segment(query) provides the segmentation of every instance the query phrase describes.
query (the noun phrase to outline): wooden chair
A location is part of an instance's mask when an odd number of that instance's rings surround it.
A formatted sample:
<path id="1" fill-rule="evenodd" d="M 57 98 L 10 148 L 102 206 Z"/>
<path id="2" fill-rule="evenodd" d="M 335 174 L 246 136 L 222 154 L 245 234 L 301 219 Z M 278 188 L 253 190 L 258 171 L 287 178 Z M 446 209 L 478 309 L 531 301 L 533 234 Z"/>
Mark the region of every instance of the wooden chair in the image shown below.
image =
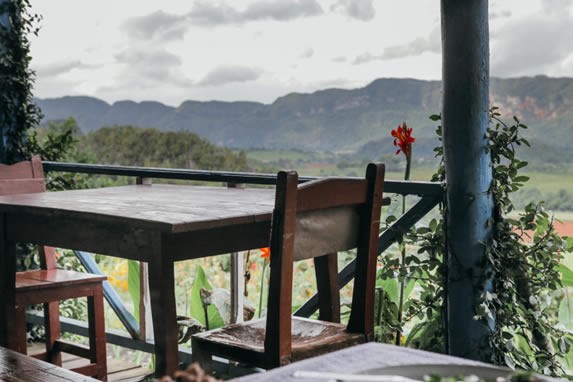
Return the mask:
<path id="1" fill-rule="evenodd" d="M 197 334 L 192 337 L 193 358 L 210 371 L 212 354 L 268 369 L 371 340 L 373 335 L 373 313 L 378 241 L 384 174 L 384 164 L 369 164 L 364 179 L 336 178 L 327 178 L 299 185 L 297 172 L 279 172 L 278 176 L 271 234 L 270 283 L 266 318 L 236 324 Z M 338 323 L 291 316 L 292 303 L 293 261 L 313 258 L 318 265 L 316 274 L 319 296 L 320 318 L 335 321 L 339 318 L 339 295 L 335 252 L 357 247 L 357 254 L 351 315 L 347 326 Z"/>
<path id="2" fill-rule="evenodd" d="M 103 288 L 102 283 L 107 277 L 93 274 L 57 269 L 54 247 L 39 246 L 41 269 L 16 273 L 16 294 L 17 332 L 11 334 L 17 336 L 17 351 L 27 354 L 25 306 L 35 304 L 44 304 L 44 317 L 46 333 L 46 352 L 33 356 L 61 366 L 61 352 L 65 352 L 89 359 L 88 365 L 73 369 L 74 371 L 103 380 L 107 379 L 105 326 L 104 321 Z M 0 165 L 0 195 L 44 192 L 46 188 L 42 164 L 37 156 L 30 161 L 20 162 L 13 165 Z M 71 343 L 60 339 L 60 330 L 59 301 L 79 297 L 88 297 L 89 348 Z"/>

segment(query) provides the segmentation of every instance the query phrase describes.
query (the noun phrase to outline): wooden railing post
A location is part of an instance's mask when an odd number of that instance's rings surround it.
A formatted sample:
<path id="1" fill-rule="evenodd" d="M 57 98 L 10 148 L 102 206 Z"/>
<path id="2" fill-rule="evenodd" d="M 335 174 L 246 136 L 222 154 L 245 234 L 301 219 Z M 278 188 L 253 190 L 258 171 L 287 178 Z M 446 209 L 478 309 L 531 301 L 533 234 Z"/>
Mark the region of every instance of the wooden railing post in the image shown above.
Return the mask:
<path id="1" fill-rule="evenodd" d="M 139 185 L 151 185 L 152 183 L 152 178 L 145 177 L 141 177 L 139 176 L 137 177 L 136 178 L 136 184 Z"/>
<path id="2" fill-rule="evenodd" d="M 148 264 L 144 262 L 140 262 L 140 293 L 139 310 L 140 338 L 144 340 L 151 339 L 153 336 L 153 325 L 151 311 L 151 306 L 149 290 L 148 269 Z"/>
<path id="3" fill-rule="evenodd" d="M 231 266 L 230 284 L 231 306 L 230 322 L 234 323 L 243 322 L 244 297 L 243 284 L 244 265 L 244 257 L 242 252 L 235 252 L 230 254 Z M 241 185 L 234 183 L 228 183 L 227 188 L 239 188 Z"/>
<path id="4" fill-rule="evenodd" d="M 139 283 L 140 287 L 139 306 L 139 338 L 143 340 L 149 339 L 153 337 L 153 327 L 150 302 L 148 272 L 148 264 L 144 262 L 140 262 L 139 267 Z M 152 178 L 136 176 L 136 185 L 152 185 Z"/>

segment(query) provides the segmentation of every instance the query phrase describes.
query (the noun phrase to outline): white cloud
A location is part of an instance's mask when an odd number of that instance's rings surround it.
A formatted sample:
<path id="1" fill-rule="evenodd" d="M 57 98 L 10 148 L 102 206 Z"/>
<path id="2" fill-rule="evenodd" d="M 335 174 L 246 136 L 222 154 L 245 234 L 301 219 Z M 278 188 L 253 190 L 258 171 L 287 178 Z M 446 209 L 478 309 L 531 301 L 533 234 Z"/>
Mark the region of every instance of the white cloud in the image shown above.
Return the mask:
<path id="1" fill-rule="evenodd" d="M 222 66 L 214 69 L 208 73 L 207 73 L 205 77 L 196 84 L 199 86 L 218 86 L 230 83 L 239 82 L 248 82 L 257 80 L 264 72 L 259 68 L 240 66 Z"/>
<path id="2" fill-rule="evenodd" d="M 541 12 L 537 12 L 522 18 L 510 20 L 497 28 L 491 42 L 491 69 L 492 75 L 504 77 L 512 76 L 544 74 L 555 75 L 559 74 L 565 62 L 573 51 L 573 40 L 571 36 L 573 29 L 573 17 L 567 10 L 572 4 L 572 0 L 548 0 L 542 4 Z"/>
<path id="3" fill-rule="evenodd" d="M 188 27 L 187 22 L 187 15 L 182 15 L 170 14 L 159 10 L 147 15 L 128 19 L 124 22 L 123 27 L 134 40 L 160 39 L 164 41 L 167 40 L 179 40 L 183 38 L 185 32 Z"/>
<path id="4" fill-rule="evenodd" d="M 376 13 L 373 3 L 373 0 L 339 0 L 331 6 L 331 10 L 337 12 L 342 13 L 352 18 L 364 21 L 370 21 L 375 17 Z"/>
<path id="5" fill-rule="evenodd" d="M 381 54 L 372 54 L 368 52 L 362 54 L 356 57 L 353 62 L 355 64 L 362 64 L 377 60 L 386 60 L 399 59 L 414 56 L 419 56 L 425 53 L 441 53 L 441 45 L 440 28 L 434 28 L 427 37 L 419 37 L 403 45 L 394 45 L 386 47 Z"/>
<path id="6" fill-rule="evenodd" d="M 259 0 L 251 3 L 243 10 L 235 8 L 229 5 L 230 3 L 219 1 L 208 1 L 202 0 L 196 2 L 188 16 L 190 21 L 198 25 L 211 26 L 229 24 L 239 24 L 254 21 L 274 20 L 275 21 L 287 21 L 295 19 L 320 15 L 323 11 L 319 3 L 315 0 Z"/>
<path id="7" fill-rule="evenodd" d="M 51 76 L 49 77 L 57 76 L 61 74 L 66 74 L 74 70 L 83 70 L 96 69 L 102 65 L 94 64 L 87 64 L 79 60 L 67 60 L 63 61 L 52 62 L 38 67 L 37 66 L 36 71 L 38 76 L 46 77 Z"/>
<path id="8" fill-rule="evenodd" d="M 42 98 L 74 94 L 98 96 L 111 103 L 119 99 L 156 100 L 176 105 L 187 99 L 253 100 L 271 102 L 288 92 L 311 92 L 328 86 L 361 87 L 380 77 L 408 77 L 424 79 L 441 79 L 440 1 L 413 0 L 389 1 L 302 0 L 164 0 L 160 3 L 150 0 L 102 0 L 94 1 L 60 0 L 33 2 L 33 10 L 43 15 L 39 37 L 32 38 L 32 68 L 38 72 L 35 95 Z M 573 76 L 573 49 L 568 37 L 573 35 L 572 0 L 490 0 L 491 74 L 507 76 L 537 74 Z"/>
<path id="9" fill-rule="evenodd" d="M 313 48 L 309 48 L 305 50 L 300 54 L 300 58 L 307 59 L 311 58 L 314 56 L 314 52 L 315 53 Z"/>

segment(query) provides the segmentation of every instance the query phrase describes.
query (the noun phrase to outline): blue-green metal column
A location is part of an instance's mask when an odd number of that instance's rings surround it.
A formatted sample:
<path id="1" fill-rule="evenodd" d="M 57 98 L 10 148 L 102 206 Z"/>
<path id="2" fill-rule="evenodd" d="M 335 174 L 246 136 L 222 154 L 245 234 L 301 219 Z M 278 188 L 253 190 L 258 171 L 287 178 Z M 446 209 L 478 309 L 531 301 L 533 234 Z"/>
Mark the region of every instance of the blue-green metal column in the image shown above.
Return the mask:
<path id="1" fill-rule="evenodd" d="M 485 135 L 489 119 L 489 47 L 488 0 L 441 0 L 442 43 L 443 51 L 443 108 L 442 113 L 444 153 L 447 178 L 447 226 L 448 244 L 447 333 L 448 349 L 450 354 L 467 358 L 488 361 L 491 353 L 487 341 L 489 332 L 494 323 L 474 319 L 479 298 L 489 285 L 485 277 L 485 260 L 484 247 L 491 239 L 491 228 L 488 223 L 493 211 L 492 198 L 488 191 L 492 178 L 491 160 L 486 150 L 487 141 Z"/>

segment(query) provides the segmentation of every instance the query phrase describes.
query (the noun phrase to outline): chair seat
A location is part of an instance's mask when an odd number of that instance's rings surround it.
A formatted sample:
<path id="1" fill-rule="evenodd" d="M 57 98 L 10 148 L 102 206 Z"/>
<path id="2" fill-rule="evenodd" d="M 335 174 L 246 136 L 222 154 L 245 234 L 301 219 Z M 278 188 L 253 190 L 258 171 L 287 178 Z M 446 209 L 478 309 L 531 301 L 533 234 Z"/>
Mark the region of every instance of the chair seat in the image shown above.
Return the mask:
<path id="1" fill-rule="evenodd" d="M 350 333 L 346 331 L 346 326 L 342 324 L 296 317 L 292 317 L 292 349 L 291 362 L 297 361 L 358 344 L 366 342 L 365 334 L 357 333 Z M 194 340 L 211 349 L 220 349 L 221 345 L 245 350 L 243 358 L 240 351 L 234 353 L 240 361 L 251 362 L 251 352 L 264 353 L 264 343 L 266 319 L 263 318 L 242 323 L 235 324 L 194 335 Z M 221 355 L 230 355 L 221 349 Z M 219 353 L 214 350 L 214 354 Z"/>
<path id="2" fill-rule="evenodd" d="M 53 288 L 57 288 L 79 286 L 89 284 L 98 284 L 107 279 L 106 276 L 60 269 L 52 269 L 50 270 L 35 270 L 16 273 L 16 294 L 20 293 L 38 290 L 44 291 Z"/>

